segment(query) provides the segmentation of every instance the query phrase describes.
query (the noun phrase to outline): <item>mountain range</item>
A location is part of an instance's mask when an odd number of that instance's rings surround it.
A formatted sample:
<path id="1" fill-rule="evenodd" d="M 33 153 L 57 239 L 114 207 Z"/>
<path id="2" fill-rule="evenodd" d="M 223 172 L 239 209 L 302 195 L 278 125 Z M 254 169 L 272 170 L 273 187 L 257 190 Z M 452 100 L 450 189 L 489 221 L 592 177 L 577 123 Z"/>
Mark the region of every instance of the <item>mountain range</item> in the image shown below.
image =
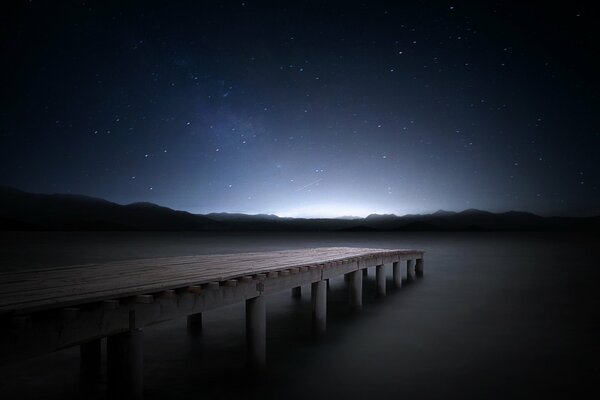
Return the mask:
<path id="1" fill-rule="evenodd" d="M 8 187 L 0 187 L 0 231 L 34 231 L 38 230 L 63 231 L 174 231 L 451 231 L 456 230 L 479 231 L 565 230 L 580 231 L 600 231 L 600 216 L 590 217 L 543 217 L 532 213 L 513 211 L 498 213 L 472 209 L 456 212 L 441 210 L 431 214 L 397 216 L 393 214 L 373 214 L 363 218 L 350 217 L 332 218 L 286 218 L 263 214 L 256 215 L 220 213 L 202 215 L 176 210 L 150 203 L 135 203 L 124 205 L 93 197 L 65 194 L 35 194 Z"/>

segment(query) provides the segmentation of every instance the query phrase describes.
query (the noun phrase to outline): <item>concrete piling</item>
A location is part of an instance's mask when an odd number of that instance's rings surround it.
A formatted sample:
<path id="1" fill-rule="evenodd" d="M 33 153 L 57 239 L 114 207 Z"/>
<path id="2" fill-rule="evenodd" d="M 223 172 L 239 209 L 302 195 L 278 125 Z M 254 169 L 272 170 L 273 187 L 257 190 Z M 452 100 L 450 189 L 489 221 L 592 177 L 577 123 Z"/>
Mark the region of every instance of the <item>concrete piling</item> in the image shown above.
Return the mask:
<path id="1" fill-rule="evenodd" d="M 187 316 L 187 329 L 190 334 L 197 334 L 201 332 L 202 331 L 203 323 L 203 318 L 202 313 L 196 313 Z"/>
<path id="2" fill-rule="evenodd" d="M 424 272 L 424 263 L 422 258 L 416 260 L 416 276 L 418 277 L 422 277 Z"/>
<path id="3" fill-rule="evenodd" d="M 127 400 L 141 400 L 143 397 L 143 332 L 139 329 L 132 329 L 132 330 L 107 337 L 107 382 L 108 396 L 110 399 Z"/>
<path id="4" fill-rule="evenodd" d="M 292 288 L 292 298 L 296 299 L 300 299 L 301 297 L 301 287 L 299 286 Z"/>
<path id="5" fill-rule="evenodd" d="M 248 364 L 252 369 L 261 370 L 265 368 L 266 364 L 266 305 L 265 296 L 261 295 L 246 300 L 246 343 Z"/>
<path id="6" fill-rule="evenodd" d="M 98 383 L 101 373 L 101 339 L 99 338 L 87 342 L 80 345 L 80 378 L 81 388 L 85 391 L 94 386 Z"/>
<path id="7" fill-rule="evenodd" d="M 386 294 L 386 282 L 385 267 L 382 263 L 382 265 L 377 265 L 376 268 L 376 280 L 377 296 L 385 296 Z"/>
<path id="8" fill-rule="evenodd" d="M 349 273 L 350 278 L 349 287 L 349 299 L 350 307 L 355 311 L 360 311 L 362 308 L 362 282 L 363 274 L 360 270 L 356 270 L 356 271 Z"/>
<path id="9" fill-rule="evenodd" d="M 411 281 L 414 280 L 415 274 L 414 263 L 415 265 L 414 260 L 407 260 L 407 278 L 406 276 L 407 281 Z"/>
<path id="10" fill-rule="evenodd" d="M 314 336 L 320 336 L 324 334 L 326 330 L 326 318 L 327 296 L 327 283 L 322 280 L 321 281 L 313 282 L 311 285 L 312 318 L 312 330 Z"/>
<path id="11" fill-rule="evenodd" d="M 394 287 L 399 289 L 402 285 L 402 280 L 400 262 L 393 262 L 393 277 Z"/>

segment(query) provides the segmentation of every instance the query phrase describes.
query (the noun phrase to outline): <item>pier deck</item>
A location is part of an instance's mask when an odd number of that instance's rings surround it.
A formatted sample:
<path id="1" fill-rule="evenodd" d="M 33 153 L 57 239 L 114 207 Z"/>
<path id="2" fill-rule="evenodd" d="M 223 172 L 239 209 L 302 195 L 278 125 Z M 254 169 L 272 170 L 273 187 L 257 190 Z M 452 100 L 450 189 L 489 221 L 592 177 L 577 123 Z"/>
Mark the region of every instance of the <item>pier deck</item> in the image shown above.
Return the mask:
<path id="1" fill-rule="evenodd" d="M 393 264 L 394 287 L 423 274 L 423 251 L 337 247 L 263 252 L 159 258 L 0 273 L 0 364 L 81 344 L 83 371 L 96 371 L 99 367 L 100 339 L 108 337 L 109 394 L 115 398 L 142 398 L 141 372 L 141 329 L 149 325 L 180 317 L 187 317 L 190 332 L 202 330 L 202 312 L 238 302 L 246 301 L 246 323 L 249 364 L 259 368 L 265 365 L 266 295 L 291 288 L 293 297 L 301 295 L 301 286 L 310 284 L 313 309 L 313 330 L 316 335 L 324 333 L 326 321 L 326 287 L 328 279 L 342 275 L 347 277 L 350 307 L 358 311 L 362 306 L 362 276 L 367 268 L 377 266 L 377 295 L 386 295 L 384 264 Z M 406 260 L 406 277 L 402 278 L 400 264 Z"/>

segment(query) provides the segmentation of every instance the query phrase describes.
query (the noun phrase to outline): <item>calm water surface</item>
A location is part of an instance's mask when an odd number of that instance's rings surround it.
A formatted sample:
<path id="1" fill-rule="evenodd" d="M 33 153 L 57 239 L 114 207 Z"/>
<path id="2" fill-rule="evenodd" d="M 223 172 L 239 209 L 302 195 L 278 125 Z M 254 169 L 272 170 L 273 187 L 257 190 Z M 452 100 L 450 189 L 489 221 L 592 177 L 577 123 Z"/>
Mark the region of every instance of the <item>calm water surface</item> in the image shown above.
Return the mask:
<path id="1" fill-rule="evenodd" d="M 348 310 L 343 279 L 333 280 L 328 300 L 328 332 L 325 339 L 316 343 L 310 336 L 310 287 L 304 287 L 302 300 L 293 300 L 288 291 L 268 297 L 268 373 L 260 379 L 249 377 L 244 367 L 244 306 L 240 304 L 205 313 L 204 331 L 200 337 L 190 338 L 181 319 L 145 329 L 145 398 L 164 399 L 179 396 L 218 399 L 239 397 L 269 399 L 363 399 L 367 397 L 421 399 L 456 398 L 478 399 L 595 397 L 599 394 L 594 381 L 599 377 L 600 335 L 600 274 L 596 255 L 597 239 L 581 234 L 439 233 L 372 234 L 368 233 L 266 234 L 80 233 L 0 233 L 1 270 L 29 268 L 146 257 L 269 250 L 323 246 L 362 246 L 388 248 L 416 248 L 426 250 L 424 278 L 399 290 L 391 290 L 391 269 L 388 265 L 388 297 L 376 300 L 373 269 L 365 282 L 364 310 L 356 316 Z M 0 398 L 53 399 L 78 398 L 78 350 L 73 348 L 0 368 Z M 105 398 L 105 381 L 88 398 Z"/>

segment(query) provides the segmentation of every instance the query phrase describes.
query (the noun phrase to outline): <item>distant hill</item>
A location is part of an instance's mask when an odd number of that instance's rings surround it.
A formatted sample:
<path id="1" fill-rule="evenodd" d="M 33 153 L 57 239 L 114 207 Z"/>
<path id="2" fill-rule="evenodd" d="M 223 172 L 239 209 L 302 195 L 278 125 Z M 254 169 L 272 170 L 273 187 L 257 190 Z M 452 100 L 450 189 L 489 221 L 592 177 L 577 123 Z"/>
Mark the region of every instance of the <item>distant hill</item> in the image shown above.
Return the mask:
<path id="1" fill-rule="evenodd" d="M 309 219 L 305 218 L 282 218 L 275 215 L 260 214 L 256 215 L 221 213 L 201 215 L 175 210 L 146 202 L 123 205 L 88 196 L 59 194 L 34 194 L 7 187 L 0 187 L 0 230 L 9 231 L 57 230 L 68 231 L 261 231 L 459 231 L 544 231 L 559 230 L 600 231 L 600 217 L 577 218 L 573 217 L 542 217 L 531 213 L 514 211 L 497 213 L 473 209 L 457 212 L 440 210 L 431 214 L 397 216 L 393 214 L 373 214 L 363 218 L 350 217 Z"/>
<path id="2" fill-rule="evenodd" d="M 0 188 L 0 229 L 9 230 L 213 230 L 221 227 L 218 222 L 200 215 L 196 215 L 181 211 L 177 211 L 150 203 L 135 203 L 127 205 L 121 205 L 104 200 L 85 196 L 56 194 L 52 195 L 44 194 L 32 194 L 9 188 Z"/>

